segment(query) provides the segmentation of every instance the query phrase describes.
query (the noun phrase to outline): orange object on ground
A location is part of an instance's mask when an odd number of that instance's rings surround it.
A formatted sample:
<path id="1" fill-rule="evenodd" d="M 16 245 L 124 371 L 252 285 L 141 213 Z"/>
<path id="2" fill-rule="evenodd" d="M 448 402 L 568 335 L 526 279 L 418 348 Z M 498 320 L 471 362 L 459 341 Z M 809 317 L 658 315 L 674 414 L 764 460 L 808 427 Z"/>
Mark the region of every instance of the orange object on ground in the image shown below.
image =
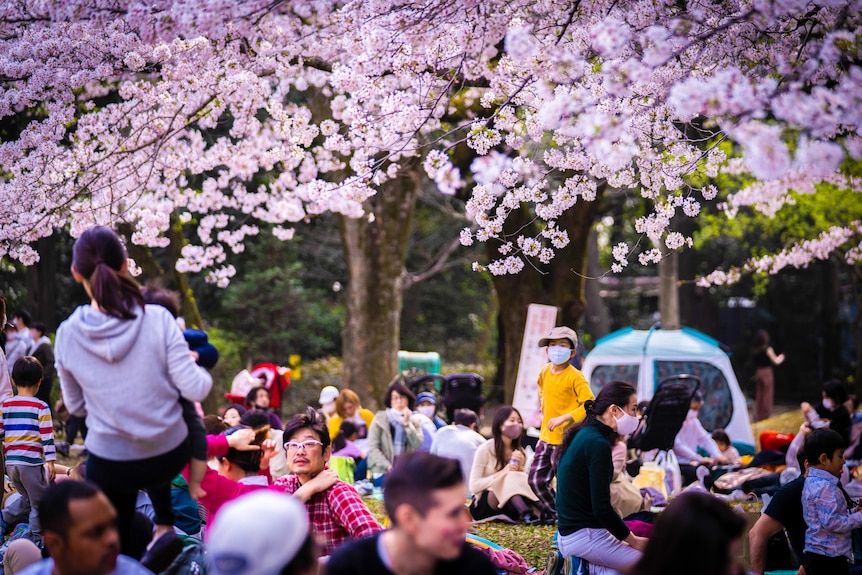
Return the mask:
<path id="1" fill-rule="evenodd" d="M 788 434 L 771 431 L 763 431 L 759 437 L 760 449 L 769 449 L 779 451 L 785 451 L 796 435 L 792 433 Z"/>

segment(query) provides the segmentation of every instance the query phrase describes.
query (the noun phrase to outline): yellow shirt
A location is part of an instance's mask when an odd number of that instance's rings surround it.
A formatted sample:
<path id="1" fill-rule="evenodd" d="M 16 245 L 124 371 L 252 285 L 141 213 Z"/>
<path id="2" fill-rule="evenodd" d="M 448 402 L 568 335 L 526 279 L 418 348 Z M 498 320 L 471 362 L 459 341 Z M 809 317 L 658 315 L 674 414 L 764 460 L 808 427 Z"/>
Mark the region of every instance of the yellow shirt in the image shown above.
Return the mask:
<path id="1" fill-rule="evenodd" d="M 542 368 L 538 377 L 538 383 L 542 414 L 540 440 L 549 444 L 559 445 L 562 441 L 566 429 L 571 425 L 584 419 L 586 414 L 583 404 L 587 401 L 595 397 L 586 379 L 580 371 L 569 364 L 560 374 L 551 373 L 551 368 L 553 364 L 549 363 Z M 548 429 L 548 423 L 551 418 L 558 417 L 567 413 L 572 415 L 573 421 L 557 427 L 552 431 Z"/>

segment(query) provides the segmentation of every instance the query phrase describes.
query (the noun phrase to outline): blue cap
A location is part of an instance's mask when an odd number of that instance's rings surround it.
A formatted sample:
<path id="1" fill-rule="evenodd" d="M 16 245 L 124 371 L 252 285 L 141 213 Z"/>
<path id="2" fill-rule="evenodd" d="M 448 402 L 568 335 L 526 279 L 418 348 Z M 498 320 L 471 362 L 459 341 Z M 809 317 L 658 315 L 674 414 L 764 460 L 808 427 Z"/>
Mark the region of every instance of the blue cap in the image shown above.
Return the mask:
<path id="1" fill-rule="evenodd" d="M 424 391 L 426 392 L 420 392 L 416 397 L 416 403 L 418 404 L 424 401 L 429 401 L 436 406 L 436 398 L 434 394 L 430 392 Z"/>

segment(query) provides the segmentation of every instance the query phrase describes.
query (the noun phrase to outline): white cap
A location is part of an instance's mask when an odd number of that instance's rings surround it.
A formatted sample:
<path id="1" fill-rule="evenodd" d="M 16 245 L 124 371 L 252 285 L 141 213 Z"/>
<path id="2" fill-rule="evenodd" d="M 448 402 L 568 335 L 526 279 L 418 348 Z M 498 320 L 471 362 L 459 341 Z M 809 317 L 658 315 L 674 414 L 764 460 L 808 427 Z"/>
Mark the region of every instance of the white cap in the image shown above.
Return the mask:
<path id="1" fill-rule="evenodd" d="M 319 402 L 322 406 L 332 402 L 336 400 L 339 394 L 339 390 L 333 386 L 325 386 L 321 391 L 319 399 Z"/>
<path id="2" fill-rule="evenodd" d="M 208 531 L 207 552 L 207 572 L 214 575 L 276 575 L 293 560 L 310 533 L 306 508 L 295 497 L 266 490 L 260 490 L 240 497 L 224 505 L 219 512 L 212 527 Z"/>

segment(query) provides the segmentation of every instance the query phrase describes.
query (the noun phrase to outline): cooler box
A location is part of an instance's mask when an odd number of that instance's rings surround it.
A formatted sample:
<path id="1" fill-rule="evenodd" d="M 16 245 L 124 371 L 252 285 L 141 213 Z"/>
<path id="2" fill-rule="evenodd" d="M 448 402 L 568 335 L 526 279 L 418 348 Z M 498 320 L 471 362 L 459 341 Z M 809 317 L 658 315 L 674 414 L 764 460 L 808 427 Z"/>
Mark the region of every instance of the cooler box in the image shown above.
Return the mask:
<path id="1" fill-rule="evenodd" d="M 398 351 L 397 355 L 398 361 L 398 371 L 402 372 L 407 369 L 412 368 L 420 369 L 430 374 L 440 374 L 441 361 L 439 353 L 435 352 L 420 352 Z"/>

